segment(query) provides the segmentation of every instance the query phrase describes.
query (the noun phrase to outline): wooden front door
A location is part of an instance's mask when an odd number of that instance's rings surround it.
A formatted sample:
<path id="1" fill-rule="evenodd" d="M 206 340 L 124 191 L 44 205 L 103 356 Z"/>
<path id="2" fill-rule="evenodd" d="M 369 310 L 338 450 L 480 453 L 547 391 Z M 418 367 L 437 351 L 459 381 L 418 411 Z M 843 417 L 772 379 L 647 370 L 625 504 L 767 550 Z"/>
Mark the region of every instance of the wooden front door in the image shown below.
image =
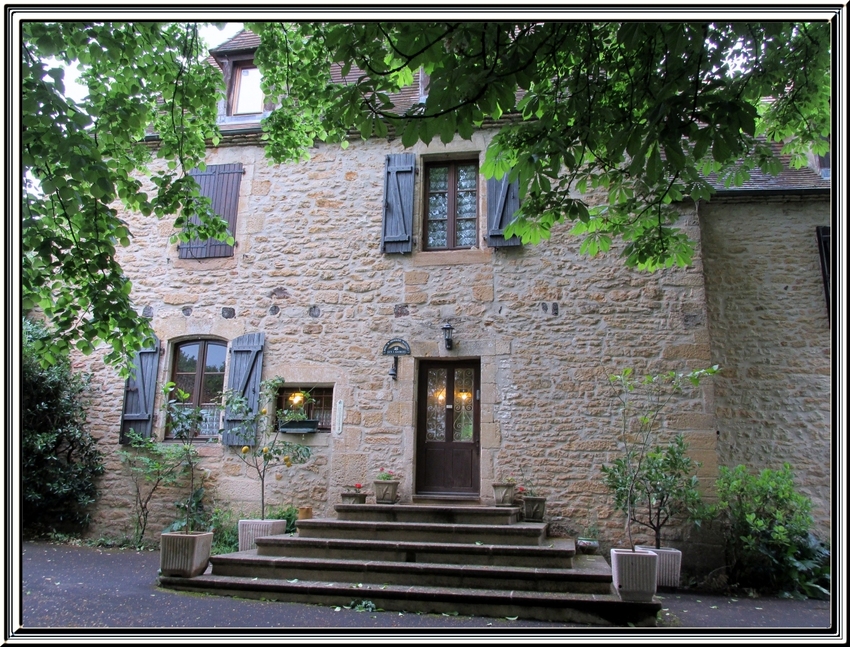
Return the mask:
<path id="1" fill-rule="evenodd" d="M 479 491 L 480 473 L 480 367 L 478 360 L 453 362 L 426 361 L 420 362 L 418 394 L 416 494 L 428 494 L 478 495 Z"/>

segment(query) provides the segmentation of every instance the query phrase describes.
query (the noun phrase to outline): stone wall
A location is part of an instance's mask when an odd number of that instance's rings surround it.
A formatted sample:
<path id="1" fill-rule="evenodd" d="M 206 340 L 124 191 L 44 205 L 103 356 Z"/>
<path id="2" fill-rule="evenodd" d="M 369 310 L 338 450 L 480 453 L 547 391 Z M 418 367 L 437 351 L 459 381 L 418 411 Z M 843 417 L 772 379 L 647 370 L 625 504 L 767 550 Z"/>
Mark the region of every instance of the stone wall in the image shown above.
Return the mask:
<path id="1" fill-rule="evenodd" d="M 416 373 L 419 360 L 431 358 L 478 358 L 481 366 L 481 502 L 493 502 L 491 482 L 523 468 L 547 497 L 547 514 L 555 532 L 577 533 L 596 518 L 608 545 L 624 541 L 622 517 L 612 511 L 599 467 L 617 458 L 618 417 L 604 376 L 628 366 L 640 374 L 738 361 L 711 347 L 702 257 L 698 249 L 693 267 L 646 274 L 625 268 L 616 248 L 607 255 L 591 258 L 578 254 L 580 240 L 568 234 L 569 224 L 554 226 L 551 239 L 537 245 L 495 250 L 486 247 L 481 224 L 478 249 L 386 255 L 379 251 L 385 154 L 403 151 L 399 141 L 356 140 L 347 149 L 318 145 L 309 164 L 269 165 L 256 143 L 209 150 L 209 164 L 241 162 L 244 168 L 233 258 L 181 261 L 168 241 L 172 223 L 125 214 L 132 224 L 134 245 L 122 251 L 121 264 L 133 279 L 133 296 L 140 310 L 147 307 L 164 349 L 159 368 L 159 385 L 170 376 L 174 343 L 196 336 L 211 336 L 227 341 L 245 333 L 263 331 L 266 338 L 263 378 L 281 375 L 291 384 L 334 387 L 335 416 L 341 415 L 341 428 L 308 437 L 316 457 L 306 465 L 280 469 L 267 485 L 270 502 L 313 506 L 315 516 L 330 515 L 344 485 L 359 482 L 369 485 L 380 467 L 402 472 L 401 499 L 409 502 L 413 496 L 416 411 Z M 94 534 L 121 533 L 132 516 L 127 480 L 116 457 L 123 382 L 97 355 L 78 361 L 95 373 L 100 396 L 91 411 L 91 422 L 110 458 L 103 496 L 95 512 Z M 660 442 L 685 432 L 707 488 L 718 466 L 715 386 L 709 381 L 699 392 L 679 397 L 662 423 Z M 203 448 L 209 488 L 219 503 L 232 505 L 241 515 L 257 511 L 258 487 L 229 449 L 212 444 Z M 482 155 L 492 133 L 481 131 L 470 141 L 414 146 L 418 162 L 442 155 Z M 388 375 L 393 360 L 380 354 L 385 343 L 396 336 L 409 341 L 412 354 L 400 359 L 397 381 Z M 700 239 L 699 223 L 693 208 L 684 205 L 682 222 L 691 238 Z M 443 348 L 441 326 L 450 320 L 455 329 L 454 350 Z M 421 176 L 417 174 L 414 232 L 421 231 Z M 164 523 L 173 510 L 164 501 L 158 523 Z M 482 181 L 478 214 L 487 213 Z M 682 531 L 672 528 L 673 545 L 685 539 Z M 155 429 L 163 434 L 161 415 Z"/>
<path id="2" fill-rule="evenodd" d="M 712 361 L 724 367 L 715 387 L 719 463 L 730 466 L 744 464 L 756 469 L 778 469 L 786 461 L 794 468 L 798 489 L 813 500 L 816 529 L 823 539 L 829 535 L 831 496 L 831 333 L 815 231 L 816 226 L 829 224 L 829 197 L 746 200 L 717 199 L 700 207 L 709 325 L 712 341 Z"/>

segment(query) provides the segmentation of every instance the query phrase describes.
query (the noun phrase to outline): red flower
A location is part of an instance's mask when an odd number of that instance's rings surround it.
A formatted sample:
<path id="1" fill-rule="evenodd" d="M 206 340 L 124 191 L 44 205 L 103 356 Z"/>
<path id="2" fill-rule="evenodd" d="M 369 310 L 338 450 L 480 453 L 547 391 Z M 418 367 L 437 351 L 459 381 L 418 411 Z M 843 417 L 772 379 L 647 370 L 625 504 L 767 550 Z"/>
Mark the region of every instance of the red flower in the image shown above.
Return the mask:
<path id="1" fill-rule="evenodd" d="M 519 486 L 518 491 L 520 492 L 524 492 L 525 490 L 526 489 L 522 486 Z"/>
<path id="2" fill-rule="evenodd" d="M 359 489 L 363 486 L 359 483 L 357 483 L 353 486 L 357 489 Z"/>

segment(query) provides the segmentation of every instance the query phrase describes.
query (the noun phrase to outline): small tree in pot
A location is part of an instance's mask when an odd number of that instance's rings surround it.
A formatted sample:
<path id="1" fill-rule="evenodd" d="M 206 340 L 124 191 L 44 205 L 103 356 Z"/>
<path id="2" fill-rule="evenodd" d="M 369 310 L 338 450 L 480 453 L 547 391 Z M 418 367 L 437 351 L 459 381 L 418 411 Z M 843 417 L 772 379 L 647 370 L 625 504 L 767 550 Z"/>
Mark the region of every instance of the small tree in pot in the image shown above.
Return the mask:
<path id="1" fill-rule="evenodd" d="M 184 577 L 194 577 L 204 572 L 208 563 L 212 544 L 212 531 L 193 532 L 193 517 L 203 496 L 203 487 L 196 488 L 196 472 L 199 459 L 199 455 L 194 445 L 195 438 L 199 436 L 204 417 L 203 411 L 200 407 L 189 404 L 190 394 L 179 389 L 174 382 L 168 382 L 163 387 L 162 392 L 164 399 L 162 407 L 166 415 L 166 430 L 175 439 L 180 442 L 182 463 L 188 475 L 188 495 L 184 503 L 179 506 L 185 510 L 185 518 L 173 526 L 182 526 L 182 530 L 177 532 L 163 532 L 161 536 L 161 574 Z"/>
<path id="2" fill-rule="evenodd" d="M 263 407 L 254 414 L 245 396 L 230 391 L 225 394 L 226 408 L 243 421 L 233 431 L 245 444 L 237 449 L 236 456 L 258 477 L 260 489 L 260 520 L 239 520 L 239 550 L 253 549 L 256 537 L 285 532 L 287 522 L 279 520 L 266 520 L 265 484 L 267 475 L 282 464 L 287 467 L 308 462 L 311 455 L 310 447 L 282 439 L 280 426 L 273 423 L 284 418 L 285 412 L 279 409 L 269 416 L 269 410 L 274 408 L 278 392 L 285 382 L 283 377 L 275 377 L 262 382 L 260 388 Z"/>
<path id="3" fill-rule="evenodd" d="M 625 513 L 627 533 L 631 551 L 635 552 L 635 544 L 632 534 L 632 523 L 651 529 L 655 535 L 655 552 L 662 552 L 661 541 L 662 528 L 676 518 L 689 519 L 698 523 L 704 510 L 698 489 L 698 481 L 694 473 L 700 465 L 686 456 L 687 445 L 680 433 L 667 447 L 655 446 L 655 434 L 662 413 L 675 395 L 682 393 L 685 386 L 698 387 L 702 379 L 715 373 L 720 369 L 713 367 L 680 373 L 674 371 L 645 377 L 639 380 L 632 377 L 632 369 L 626 369 L 620 374 L 609 376 L 620 405 L 622 456 L 615 460 L 611 466 L 602 466 L 606 485 L 614 496 L 615 508 Z M 664 586 L 678 586 L 681 552 L 669 548 L 662 555 L 662 564 L 657 575 L 658 583 Z M 615 553 L 612 549 L 612 567 Z"/>

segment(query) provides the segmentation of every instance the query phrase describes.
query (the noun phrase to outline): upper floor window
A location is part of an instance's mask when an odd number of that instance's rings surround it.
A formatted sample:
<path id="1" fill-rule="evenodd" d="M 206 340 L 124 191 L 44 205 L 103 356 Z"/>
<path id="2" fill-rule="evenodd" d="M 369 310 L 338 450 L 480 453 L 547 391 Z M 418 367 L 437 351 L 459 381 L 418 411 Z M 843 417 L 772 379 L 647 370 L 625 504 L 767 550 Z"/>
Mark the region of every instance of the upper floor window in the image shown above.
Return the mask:
<path id="1" fill-rule="evenodd" d="M 224 384 L 224 376 L 227 346 L 222 342 L 211 340 L 197 340 L 178 344 L 174 350 L 172 380 L 178 388 L 190 395 L 185 406 L 199 407 L 203 410 L 204 418 L 200 434 L 204 436 L 213 436 L 219 434 L 219 413 Z"/>
<path id="2" fill-rule="evenodd" d="M 241 178 L 244 171 L 241 163 L 235 164 L 207 165 L 205 171 L 194 169 L 190 173 L 200 185 L 200 194 L 211 199 L 213 210 L 228 223 L 228 230 L 235 235 Z M 193 259 L 227 257 L 233 256 L 233 246 L 214 239 L 203 240 L 195 239 L 178 245 L 179 258 L 195 258 Z"/>
<path id="3" fill-rule="evenodd" d="M 426 166 L 425 189 L 424 230 L 425 250 L 444 250 L 470 248 L 477 245 L 478 181 L 478 166 L 476 161 L 459 161 L 430 164 Z"/>
<path id="4" fill-rule="evenodd" d="M 261 74 L 258 68 L 252 64 L 236 65 L 234 69 L 231 102 L 233 115 L 259 114 L 263 112 L 264 102 L 264 96 L 261 86 Z"/>

